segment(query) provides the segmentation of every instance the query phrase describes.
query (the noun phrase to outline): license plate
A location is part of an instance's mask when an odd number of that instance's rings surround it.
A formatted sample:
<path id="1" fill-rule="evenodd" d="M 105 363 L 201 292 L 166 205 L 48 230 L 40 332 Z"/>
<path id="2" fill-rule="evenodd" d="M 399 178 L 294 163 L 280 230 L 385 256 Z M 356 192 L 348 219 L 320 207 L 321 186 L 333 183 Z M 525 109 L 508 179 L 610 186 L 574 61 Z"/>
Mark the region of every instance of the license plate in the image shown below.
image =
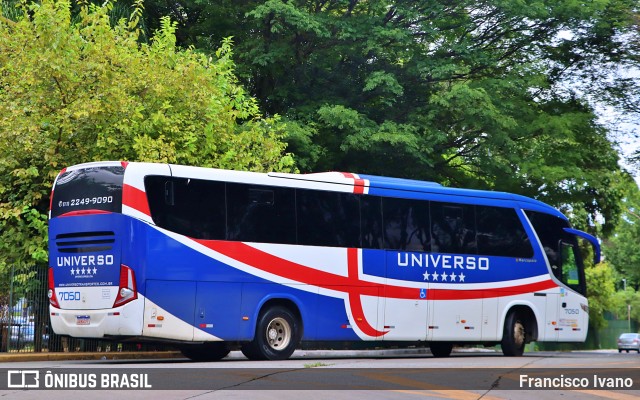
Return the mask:
<path id="1" fill-rule="evenodd" d="M 76 316 L 76 325 L 90 325 L 90 316 Z"/>

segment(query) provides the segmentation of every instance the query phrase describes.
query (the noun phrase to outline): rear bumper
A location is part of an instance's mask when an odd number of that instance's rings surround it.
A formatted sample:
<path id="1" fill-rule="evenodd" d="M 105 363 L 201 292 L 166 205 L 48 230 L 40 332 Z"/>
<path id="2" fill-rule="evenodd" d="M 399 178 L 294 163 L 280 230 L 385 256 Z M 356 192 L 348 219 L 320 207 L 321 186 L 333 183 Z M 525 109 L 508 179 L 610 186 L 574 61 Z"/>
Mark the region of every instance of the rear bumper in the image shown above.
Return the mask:
<path id="1" fill-rule="evenodd" d="M 73 337 L 92 338 L 102 338 L 106 336 L 114 337 L 121 336 L 138 336 L 142 335 L 143 312 L 144 306 L 144 298 L 140 295 L 139 298 L 120 307 L 107 309 L 89 310 L 68 310 L 55 308 L 50 305 L 51 327 L 56 334 L 63 335 L 68 335 Z"/>

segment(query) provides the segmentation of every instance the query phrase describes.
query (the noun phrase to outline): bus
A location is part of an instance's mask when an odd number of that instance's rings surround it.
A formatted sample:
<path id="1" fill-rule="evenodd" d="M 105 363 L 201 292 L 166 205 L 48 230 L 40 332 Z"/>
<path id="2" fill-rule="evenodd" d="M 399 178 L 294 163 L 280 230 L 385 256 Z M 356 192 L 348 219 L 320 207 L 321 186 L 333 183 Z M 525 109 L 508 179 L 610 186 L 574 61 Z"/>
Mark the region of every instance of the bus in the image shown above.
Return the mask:
<path id="1" fill-rule="evenodd" d="M 167 164 L 127 162 L 94 162 L 64 168 L 54 181 L 49 218 L 49 257 L 48 286 L 51 326 L 55 333 L 72 337 L 173 343 L 191 360 L 219 360 L 238 348 L 249 360 L 287 359 L 300 344 L 369 342 L 371 346 L 428 345 L 436 358 L 449 356 L 454 345 L 499 345 L 506 356 L 521 356 L 528 342 L 584 342 L 587 333 L 588 311 L 583 259 L 578 239 L 591 243 L 596 264 L 601 254 L 596 237 L 571 228 L 565 215 L 550 206 L 527 197 L 499 192 L 450 188 L 431 182 L 338 172 L 304 174 L 243 172 Z"/>

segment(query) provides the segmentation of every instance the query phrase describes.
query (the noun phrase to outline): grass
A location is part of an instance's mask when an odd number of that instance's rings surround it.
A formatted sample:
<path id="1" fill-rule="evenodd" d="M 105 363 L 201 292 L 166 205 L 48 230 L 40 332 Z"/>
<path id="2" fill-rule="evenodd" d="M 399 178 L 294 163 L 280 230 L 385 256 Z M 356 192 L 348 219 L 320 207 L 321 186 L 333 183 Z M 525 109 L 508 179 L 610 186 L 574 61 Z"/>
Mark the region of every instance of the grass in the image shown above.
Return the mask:
<path id="1" fill-rule="evenodd" d="M 317 363 L 309 364 L 304 364 L 305 369 L 306 368 L 309 368 L 324 367 L 332 365 L 333 364 L 327 364 L 320 362 L 315 362 Z"/>

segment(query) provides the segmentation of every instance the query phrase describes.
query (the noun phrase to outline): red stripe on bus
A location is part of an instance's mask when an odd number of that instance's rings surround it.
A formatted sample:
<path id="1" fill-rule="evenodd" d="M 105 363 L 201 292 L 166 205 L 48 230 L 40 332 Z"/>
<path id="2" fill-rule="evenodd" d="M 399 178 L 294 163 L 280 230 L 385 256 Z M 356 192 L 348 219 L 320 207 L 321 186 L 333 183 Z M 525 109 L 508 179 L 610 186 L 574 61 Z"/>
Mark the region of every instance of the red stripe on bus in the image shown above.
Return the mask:
<path id="1" fill-rule="evenodd" d="M 124 184 L 123 187 L 123 204 L 136 210 L 150 217 L 150 211 L 146 194 L 147 193 L 134 187 L 130 185 Z"/>
<path id="2" fill-rule="evenodd" d="M 359 329 L 366 335 L 374 337 L 380 337 L 385 335 L 389 331 L 379 331 L 369 324 L 364 313 L 361 297 L 356 286 L 354 290 L 349 290 L 348 295 L 351 312 L 354 320 Z M 347 248 L 347 256 L 348 274 L 349 280 L 359 285 L 362 282 L 359 278 L 359 269 L 358 250 L 355 248 Z"/>
<path id="3" fill-rule="evenodd" d="M 97 214 L 108 214 L 112 213 L 109 211 L 94 209 L 89 209 L 87 210 L 80 210 L 68 212 L 60 215 L 57 217 L 62 217 L 81 216 Z"/>
<path id="4" fill-rule="evenodd" d="M 463 300 L 501 297 L 517 295 L 554 288 L 558 286 L 551 280 L 544 281 L 528 284 L 507 287 L 469 290 L 441 289 L 432 289 L 428 290 L 427 297 L 430 300 Z"/>
<path id="5" fill-rule="evenodd" d="M 365 186 L 365 180 L 363 179 L 358 178 L 352 173 L 348 173 L 342 172 L 342 175 L 346 177 L 354 180 L 354 184 L 353 191 L 354 194 L 364 194 Z"/>
<path id="6" fill-rule="evenodd" d="M 421 291 L 425 289 L 388 285 L 362 280 L 359 276 L 358 248 L 347 248 L 347 257 L 348 277 L 319 270 L 293 262 L 255 248 L 241 242 L 232 242 L 192 239 L 198 243 L 221 254 L 260 270 L 287 279 L 347 294 L 349 301 L 349 305 L 354 321 L 360 330 L 368 336 L 377 337 L 385 335 L 389 331 L 379 331 L 369 324 L 364 313 L 361 296 L 383 296 L 389 298 L 405 299 L 452 300 L 464 300 L 510 296 L 538 291 L 558 287 L 551 280 L 502 288 L 461 290 L 447 289 L 428 289 L 425 297 L 421 296 Z"/>
<path id="7" fill-rule="evenodd" d="M 357 255 L 358 249 L 352 248 L 347 249 L 348 265 L 348 277 L 319 270 L 293 262 L 257 249 L 242 242 L 232 242 L 192 239 L 208 248 L 250 266 L 277 276 L 299 282 L 345 293 L 351 293 L 368 296 L 376 296 L 380 295 L 388 298 L 407 299 L 420 299 L 420 288 L 389 285 L 363 280 L 358 277 Z M 459 300 L 501 297 L 533 292 L 558 287 L 551 279 L 544 281 L 521 285 L 498 288 L 476 289 L 427 289 L 427 300 Z"/>

